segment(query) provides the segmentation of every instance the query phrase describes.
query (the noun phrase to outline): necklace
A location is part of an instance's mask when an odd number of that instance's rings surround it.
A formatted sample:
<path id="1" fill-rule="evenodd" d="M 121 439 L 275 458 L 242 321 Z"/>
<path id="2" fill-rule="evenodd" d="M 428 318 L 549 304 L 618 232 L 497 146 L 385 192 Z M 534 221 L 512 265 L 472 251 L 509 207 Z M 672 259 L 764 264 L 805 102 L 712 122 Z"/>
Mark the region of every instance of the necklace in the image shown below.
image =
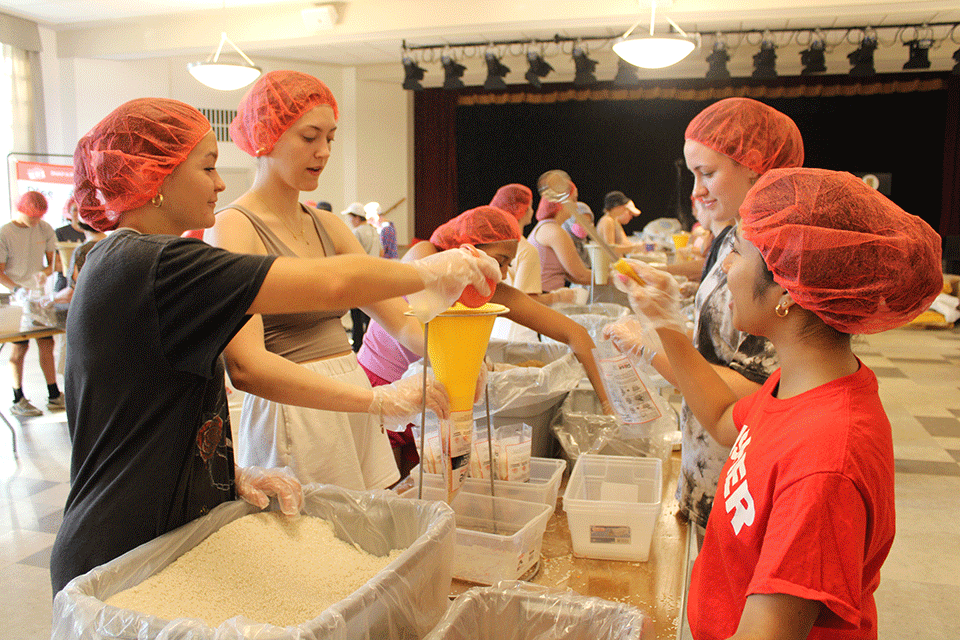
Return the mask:
<path id="1" fill-rule="evenodd" d="M 298 216 L 300 224 L 300 233 L 298 234 L 288 223 L 284 217 L 277 213 L 274 214 L 281 222 L 284 226 L 291 234 L 291 236 L 309 246 L 311 244 L 305 233 L 303 218 L 303 214 L 298 204 Z M 255 191 L 252 195 L 253 195 L 264 208 L 267 211 L 271 211 L 270 207 L 267 204 Z"/>

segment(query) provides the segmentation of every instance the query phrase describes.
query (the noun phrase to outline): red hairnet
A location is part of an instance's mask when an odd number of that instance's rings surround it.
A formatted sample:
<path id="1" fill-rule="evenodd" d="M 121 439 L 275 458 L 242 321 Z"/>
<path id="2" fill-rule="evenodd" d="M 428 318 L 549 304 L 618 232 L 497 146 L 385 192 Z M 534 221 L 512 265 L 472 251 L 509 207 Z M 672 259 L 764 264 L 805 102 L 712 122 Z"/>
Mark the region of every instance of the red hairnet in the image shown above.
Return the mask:
<path id="1" fill-rule="evenodd" d="M 703 110 L 690 122 L 685 132 L 685 140 L 692 140 L 728 157 L 761 175 L 770 169 L 802 166 L 804 158 L 803 140 L 797 126 L 788 116 L 758 101 L 747 98 L 727 98 L 714 103 Z"/>
<path id="2" fill-rule="evenodd" d="M 124 103 L 100 122 L 78 142 L 74 155 L 74 194 L 80 209 L 80 217 L 97 230 L 106 231 L 116 228 L 120 214 L 146 204 L 157 194 L 163 181 L 190 153 L 211 128 L 209 121 L 194 107 L 175 100 L 159 98 L 143 98 Z"/>
<path id="3" fill-rule="evenodd" d="M 71 207 L 77 204 L 75 198 L 72 194 L 67 200 L 64 205 L 63 211 L 63 215 L 65 219 L 71 219 Z"/>
<path id="4" fill-rule="evenodd" d="M 776 282 L 783 286 L 799 306 L 813 312 L 833 328 L 846 334 L 875 333 L 902 325 L 926 310 L 942 289 L 941 238 L 925 221 L 908 213 L 851 174 L 817 169 L 790 168 L 773 170 L 763 175 L 748 193 L 740 209 L 743 236 L 759 249 Z"/>
<path id="5" fill-rule="evenodd" d="M 36 191 L 28 191 L 19 198 L 17 205 L 17 210 L 32 218 L 40 218 L 47 212 L 48 206 L 48 201 L 44 195 Z"/>
<path id="6" fill-rule="evenodd" d="M 446 250 L 459 247 L 464 244 L 478 245 L 510 240 L 519 240 L 521 232 L 517 219 L 501 209 L 490 206 L 482 206 L 464 212 L 437 228 L 430 238 L 430 242 L 439 249 Z"/>
<path id="7" fill-rule="evenodd" d="M 511 214 L 519 221 L 527 212 L 532 202 L 532 193 L 529 188 L 521 184 L 510 184 L 499 188 L 489 206 L 501 209 Z"/>
<path id="8" fill-rule="evenodd" d="M 295 71 L 281 70 L 267 73 L 257 80 L 240 102 L 237 115 L 229 127 L 231 137 L 241 150 L 255 157 L 269 154 L 280 136 L 302 116 L 317 106 L 326 105 L 332 107 L 335 120 L 339 115 L 337 104 L 332 92 L 324 83 L 310 75 Z"/>
<path id="9" fill-rule="evenodd" d="M 562 208 L 562 203 L 552 202 L 542 197 L 541 197 L 534 217 L 539 221 L 555 218 Z M 571 182 L 571 195 L 575 198 L 578 192 L 575 184 Z"/>

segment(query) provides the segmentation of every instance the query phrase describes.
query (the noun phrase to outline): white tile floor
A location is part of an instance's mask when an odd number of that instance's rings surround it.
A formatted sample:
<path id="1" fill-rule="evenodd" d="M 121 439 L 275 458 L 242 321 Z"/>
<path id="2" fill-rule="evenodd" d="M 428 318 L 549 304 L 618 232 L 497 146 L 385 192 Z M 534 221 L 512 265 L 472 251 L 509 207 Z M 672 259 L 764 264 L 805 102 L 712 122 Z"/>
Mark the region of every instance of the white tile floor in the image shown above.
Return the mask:
<path id="1" fill-rule="evenodd" d="M 947 331 L 903 329 L 859 339 L 856 348 L 862 359 L 878 374 L 882 399 L 893 424 L 897 468 L 897 538 L 884 568 L 878 595 L 880 637 L 884 640 L 960 640 L 960 392 L 960 329 Z M 20 458 L 13 457 L 9 431 L 0 423 L 0 594 L 0 639 L 37 640 L 49 638 L 51 602 L 48 569 L 50 548 L 59 525 L 69 479 L 69 441 L 63 412 L 22 420 L 9 416 L 9 376 L 5 350 L 0 357 L 0 394 L 7 394 L 0 407 L 16 430 Z M 45 405 L 45 386 L 39 373 L 34 347 L 28 355 L 25 393 L 39 406 Z"/>

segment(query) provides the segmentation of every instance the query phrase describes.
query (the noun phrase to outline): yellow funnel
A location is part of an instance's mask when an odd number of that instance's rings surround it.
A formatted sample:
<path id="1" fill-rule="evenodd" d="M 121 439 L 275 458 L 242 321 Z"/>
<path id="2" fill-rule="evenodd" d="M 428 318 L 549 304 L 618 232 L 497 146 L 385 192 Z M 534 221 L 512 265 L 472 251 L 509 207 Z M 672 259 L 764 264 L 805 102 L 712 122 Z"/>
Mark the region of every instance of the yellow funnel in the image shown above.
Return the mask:
<path id="1" fill-rule="evenodd" d="M 473 309 L 458 303 L 430 321 L 428 351 L 435 378 L 445 386 L 450 397 L 451 411 L 472 411 L 476 384 L 496 316 L 508 312 L 507 308 L 501 305 L 488 303 Z"/>

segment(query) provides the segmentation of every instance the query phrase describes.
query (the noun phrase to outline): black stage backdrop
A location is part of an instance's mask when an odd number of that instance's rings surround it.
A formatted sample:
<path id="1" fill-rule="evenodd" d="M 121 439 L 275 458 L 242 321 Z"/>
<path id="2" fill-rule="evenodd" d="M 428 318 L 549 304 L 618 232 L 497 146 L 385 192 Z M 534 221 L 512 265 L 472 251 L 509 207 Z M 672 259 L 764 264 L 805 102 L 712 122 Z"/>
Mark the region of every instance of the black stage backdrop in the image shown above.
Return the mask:
<path id="1" fill-rule="evenodd" d="M 416 94 L 416 158 L 429 158 L 431 166 L 417 164 L 416 234 L 427 238 L 434 228 L 457 213 L 489 202 L 498 187 L 516 181 L 535 189 L 536 178 L 547 169 L 560 168 L 570 172 L 582 199 L 599 217 L 605 192 L 621 189 L 644 213 L 627 228 L 638 232 L 648 220 L 658 217 L 679 217 L 689 224 L 691 177 L 682 162 L 683 133 L 690 120 L 702 109 L 725 94 L 754 96 L 794 119 L 804 137 L 806 166 L 865 173 L 890 173 L 889 197 L 904 209 L 923 218 L 943 235 L 956 234 L 960 209 L 957 114 L 955 109 L 960 77 L 927 73 L 857 79 L 846 76 L 777 79 L 763 83 L 743 78 L 737 87 L 721 89 L 707 81 L 673 81 L 667 91 L 652 83 L 631 95 L 655 95 L 632 99 L 603 99 L 625 95 L 614 88 L 583 90 L 565 84 L 542 88 L 512 87 L 497 96 L 472 87 L 455 92 L 432 88 Z M 448 116 L 425 122 L 421 115 L 438 113 Z"/>

